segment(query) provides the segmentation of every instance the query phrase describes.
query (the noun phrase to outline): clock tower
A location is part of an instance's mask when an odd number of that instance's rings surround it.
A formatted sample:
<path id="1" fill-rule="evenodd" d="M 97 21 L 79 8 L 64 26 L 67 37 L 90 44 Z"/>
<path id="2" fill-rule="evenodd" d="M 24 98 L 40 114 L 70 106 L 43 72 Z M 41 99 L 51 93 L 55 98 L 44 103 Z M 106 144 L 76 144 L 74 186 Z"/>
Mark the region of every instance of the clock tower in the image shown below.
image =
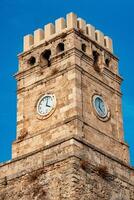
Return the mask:
<path id="1" fill-rule="evenodd" d="M 118 72 L 118 59 L 113 53 L 112 40 L 101 32 L 75 15 L 72 13 L 67 15 L 66 22 L 63 17 L 55 21 L 55 25 L 49 24 L 45 26 L 45 31 L 39 29 L 34 32 L 34 36 L 28 35 L 24 37 L 24 52 L 19 55 L 19 70 L 16 76 L 18 88 L 17 91 L 17 139 L 13 146 L 13 158 L 26 154 L 52 143 L 68 138 L 76 137 L 102 150 L 110 155 L 119 159 L 126 163 L 129 163 L 128 147 L 123 138 L 123 130 L 121 104 L 121 95 L 120 86 L 122 79 Z"/>
<path id="2" fill-rule="evenodd" d="M 24 48 L 22 53 L 18 55 L 19 61 L 19 67 L 18 71 L 15 75 L 17 82 L 17 135 L 12 147 L 12 156 L 16 172 L 24 175 L 19 179 L 20 183 L 15 182 L 16 188 L 19 183 L 24 192 L 22 196 L 27 199 L 40 199 L 55 200 L 66 199 L 75 200 L 84 199 L 99 200 L 103 199 L 108 200 L 134 200 L 134 171 L 129 164 L 129 157 L 128 146 L 124 141 L 124 136 L 121 105 L 121 95 L 120 87 L 122 80 L 118 71 L 118 58 L 114 55 L 112 41 L 110 37 L 106 36 L 100 31 L 82 19 L 77 17 L 74 13 L 70 13 L 66 16 L 66 20 L 62 18 L 56 20 L 54 26 L 52 23 L 45 25 L 43 29 L 36 30 L 33 35 L 26 35 L 24 38 Z M 28 186 L 34 190 L 27 194 Z M 33 183 L 26 183 L 24 180 L 30 181 L 33 178 Z M 27 184 L 27 188 L 23 187 L 22 181 Z M 21 199 L 17 195 L 15 199 Z M 27 180 L 27 176 L 32 177 Z"/>

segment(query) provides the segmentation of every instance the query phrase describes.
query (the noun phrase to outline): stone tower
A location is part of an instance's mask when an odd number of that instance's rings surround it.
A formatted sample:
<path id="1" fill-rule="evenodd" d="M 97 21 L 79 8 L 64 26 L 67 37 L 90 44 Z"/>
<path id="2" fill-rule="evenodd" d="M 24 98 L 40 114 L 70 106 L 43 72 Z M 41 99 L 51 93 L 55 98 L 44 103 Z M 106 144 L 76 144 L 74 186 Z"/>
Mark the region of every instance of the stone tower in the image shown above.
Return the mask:
<path id="1" fill-rule="evenodd" d="M 28 35 L 24 37 L 24 51 L 19 56 L 19 69 L 15 76 L 17 81 L 17 136 L 12 148 L 12 160 L 0 165 L 0 200 L 31 200 L 35 199 L 44 200 L 104 200 L 134 200 L 134 170 L 129 164 L 129 157 L 128 146 L 124 141 L 121 105 L 121 95 L 120 86 L 122 79 L 119 75 L 118 70 L 118 59 L 113 53 L 112 40 L 100 31 L 95 29 L 92 25 L 86 23 L 83 19 L 79 18 L 73 13 L 69 13 L 66 18 L 60 18 L 55 21 L 55 25 L 49 24 L 44 27 L 44 30 L 40 29 L 36 30 L 33 35 Z"/>

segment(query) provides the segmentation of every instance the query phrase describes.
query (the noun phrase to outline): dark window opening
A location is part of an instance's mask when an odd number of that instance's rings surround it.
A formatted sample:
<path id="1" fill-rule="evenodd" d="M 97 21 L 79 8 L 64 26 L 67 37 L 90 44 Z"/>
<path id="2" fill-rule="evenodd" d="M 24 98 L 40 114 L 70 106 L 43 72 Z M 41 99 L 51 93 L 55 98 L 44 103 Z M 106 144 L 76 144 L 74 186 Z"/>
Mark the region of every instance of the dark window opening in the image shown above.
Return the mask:
<path id="1" fill-rule="evenodd" d="M 50 58 L 51 54 L 51 50 L 47 49 L 49 50 L 45 50 L 41 55 L 41 57 L 40 62 L 41 66 L 46 66 L 44 65 L 50 66 L 51 65 Z"/>
<path id="2" fill-rule="evenodd" d="M 100 67 L 98 63 L 99 59 L 99 55 L 100 56 L 98 52 L 97 51 L 93 51 L 93 65 L 94 69 L 98 72 L 100 72 Z"/>
<path id="3" fill-rule="evenodd" d="M 81 47 L 82 51 L 86 52 L 86 45 L 84 44 L 83 43 Z"/>
<path id="4" fill-rule="evenodd" d="M 110 61 L 111 60 L 107 58 L 106 60 L 105 58 L 105 63 L 107 67 L 109 67 Z"/>
<path id="5" fill-rule="evenodd" d="M 99 58 L 99 53 L 97 51 L 93 51 L 93 54 L 94 64 L 95 66 L 98 62 Z"/>
<path id="6" fill-rule="evenodd" d="M 32 56 L 28 61 L 28 64 L 32 66 L 34 65 L 36 61 L 35 57 Z"/>
<path id="7" fill-rule="evenodd" d="M 57 47 L 57 53 L 64 51 L 64 43 L 59 43 Z"/>

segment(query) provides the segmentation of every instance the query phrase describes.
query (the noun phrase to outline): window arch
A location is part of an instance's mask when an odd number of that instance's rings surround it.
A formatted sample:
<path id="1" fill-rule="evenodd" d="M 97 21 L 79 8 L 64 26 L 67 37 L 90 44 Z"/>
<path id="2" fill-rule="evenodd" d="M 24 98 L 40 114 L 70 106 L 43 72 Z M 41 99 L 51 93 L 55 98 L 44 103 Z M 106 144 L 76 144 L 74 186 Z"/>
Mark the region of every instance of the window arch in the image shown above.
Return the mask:
<path id="1" fill-rule="evenodd" d="M 87 48 L 85 44 L 83 43 L 81 46 L 82 51 L 85 52 L 86 52 Z"/>
<path id="2" fill-rule="evenodd" d="M 108 58 L 106 58 L 105 61 L 106 66 L 109 67 L 110 61 L 110 59 Z"/>
<path id="3" fill-rule="evenodd" d="M 65 48 L 64 45 L 65 47 L 64 43 L 59 43 L 57 46 L 57 53 L 59 53 L 63 51 L 64 51 Z"/>
<path id="4" fill-rule="evenodd" d="M 33 66 L 36 62 L 36 58 L 33 56 L 31 56 L 28 61 L 28 63 L 27 61 L 28 65 Z"/>
<path id="5" fill-rule="evenodd" d="M 94 65 L 97 65 L 99 60 L 99 53 L 97 51 L 93 51 L 93 52 Z"/>
<path id="6" fill-rule="evenodd" d="M 93 65 L 94 69 L 98 72 L 100 72 L 99 59 L 100 55 L 97 51 L 93 51 Z"/>
<path id="7" fill-rule="evenodd" d="M 40 60 L 40 65 L 42 66 L 46 66 L 44 65 L 50 66 L 51 65 L 50 58 L 51 54 L 51 50 L 49 49 L 45 50 L 45 51 L 41 53 Z"/>

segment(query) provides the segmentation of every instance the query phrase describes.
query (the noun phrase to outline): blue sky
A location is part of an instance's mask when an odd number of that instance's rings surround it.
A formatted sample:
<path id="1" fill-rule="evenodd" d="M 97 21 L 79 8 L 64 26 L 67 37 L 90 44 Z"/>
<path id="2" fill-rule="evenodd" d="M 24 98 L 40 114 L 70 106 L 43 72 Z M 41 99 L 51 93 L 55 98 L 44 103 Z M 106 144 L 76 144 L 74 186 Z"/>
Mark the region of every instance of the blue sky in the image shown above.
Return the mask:
<path id="1" fill-rule="evenodd" d="M 50 1 L 40 0 L 37 1 L 33 0 L 0 0 L 0 50 L 0 100 L 1 109 L 0 110 L 0 162 L 2 162 L 11 159 L 11 143 L 15 140 L 16 130 L 16 82 L 12 76 L 17 70 L 17 54 L 22 51 L 22 39 L 24 35 L 31 33 L 38 28 L 43 28 L 44 25 L 50 22 L 54 22 L 55 19 L 65 15 L 73 10 L 79 17 L 84 18 L 89 23 L 95 26 L 113 39 L 114 43 L 114 52 L 120 59 L 119 67 L 121 76 L 125 79 L 122 85 L 123 99 L 123 114 L 125 135 L 125 139 L 130 146 L 131 164 L 134 165 L 134 137 L 133 133 L 134 115 L 134 88 L 133 68 L 134 50 L 133 52 L 134 44 L 134 11 L 134 0 L 100 0 L 102 1 L 94 0 L 48 0 Z"/>

